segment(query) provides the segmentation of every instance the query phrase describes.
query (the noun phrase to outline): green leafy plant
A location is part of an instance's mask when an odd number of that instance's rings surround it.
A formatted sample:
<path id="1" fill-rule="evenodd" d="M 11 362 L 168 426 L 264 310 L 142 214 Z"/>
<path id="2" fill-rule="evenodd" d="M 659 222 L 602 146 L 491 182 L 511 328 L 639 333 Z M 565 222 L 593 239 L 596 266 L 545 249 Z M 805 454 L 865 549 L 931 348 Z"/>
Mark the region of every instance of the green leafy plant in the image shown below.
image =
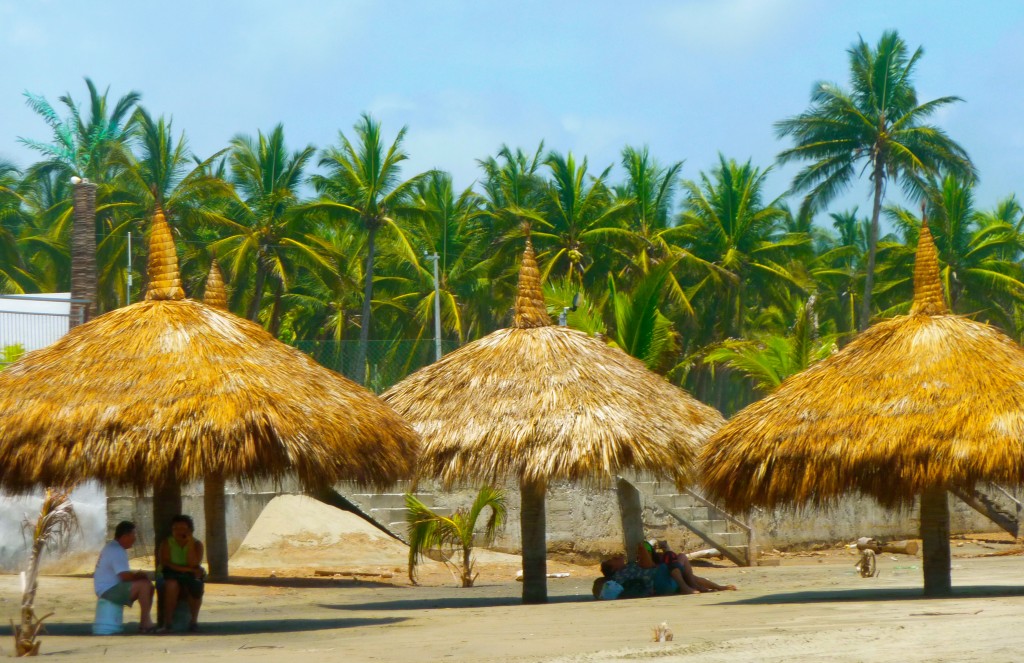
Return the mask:
<path id="1" fill-rule="evenodd" d="M 0 362 L 5 365 L 13 363 L 19 359 L 25 354 L 25 348 L 20 344 L 6 345 L 2 349 L 2 359 Z"/>
<path id="2" fill-rule="evenodd" d="M 483 486 L 469 509 L 459 508 L 449 517 L 438 515 L 410 493 L 405 495 L 409 528 L 409 565 L 408 569 L 410 581 L 416 584 L 415 567 L 429 551 L 436 551 L 452 572 L 459 571 L 462 587 L 472 587 L 477 575 L 474 571 L 475 559 L 472 553 L 475 544 L 490 545 L 505 522 L 506 514 L 506 497 L 503 491 L 489 486 Z M 480 540 L 476 540 L 476 523 L 479 517 L 488 506 L 491 511 Z M 450 560 L 457 553 L 461 553 L 461 568 Z"/>

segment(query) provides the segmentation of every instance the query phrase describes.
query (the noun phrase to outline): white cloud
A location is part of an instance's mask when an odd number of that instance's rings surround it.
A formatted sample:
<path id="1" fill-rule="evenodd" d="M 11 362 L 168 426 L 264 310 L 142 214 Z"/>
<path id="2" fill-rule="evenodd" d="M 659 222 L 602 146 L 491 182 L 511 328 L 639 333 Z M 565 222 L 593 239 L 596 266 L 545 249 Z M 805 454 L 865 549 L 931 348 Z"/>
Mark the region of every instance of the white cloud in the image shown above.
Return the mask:
<path id="1" fill-rule="evenodd" d="M 707 49 L 720 53 L 727 51 L 739 51 L 746 55 L 750 50 L 760 49 L 767 43 L 777 44 L 779 29 L 792 22 L 795 14 L 806 10 L 806 0 L 696 0 L 688 2 L 665 4 L 653 12 L 650 18 L 653 27 L 683 41 L 685 46 Z"/>

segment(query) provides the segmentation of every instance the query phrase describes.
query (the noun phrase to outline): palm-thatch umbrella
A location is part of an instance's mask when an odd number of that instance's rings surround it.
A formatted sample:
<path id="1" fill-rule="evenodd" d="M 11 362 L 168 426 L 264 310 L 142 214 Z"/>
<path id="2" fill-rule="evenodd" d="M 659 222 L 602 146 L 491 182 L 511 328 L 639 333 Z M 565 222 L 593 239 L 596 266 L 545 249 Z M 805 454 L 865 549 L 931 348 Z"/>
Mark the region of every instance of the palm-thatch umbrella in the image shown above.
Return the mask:
<path id="1" fill-rule="evenodd" d="M 740 411 L 711 439 L 701 454 L 702 471 L 708 492 L 733 507 L 770 506 L 786 503 L 827 505 L 849 490 L 876 497 L 883 505 L 909 504 L 920 495 L 924 590 L 927 595 L 949 594 L 951 587 L 947 489 L 970 489 L 979 481 L 1020 483 L 1024 478 L 1024 349 L 990 326 L 950 314 L 943 297 L 934 242 L 925 221 L 921 229 L 914 275 L 915 296 L 909 315 L 883 320 L 865 331 L 842 350 L 782 383 L 772 394 Z"/>
<path id="2" fill-rule="evenodd" d="M 698 447 L 723 421 L 721 415 L 645 368 L 644 364 L 598 338 L 567 327 L 552 326 L 544 302 L 533 248 L 528 238 L 521 266 L 513 325 L 464 346 L 392 387 L 381 397 L 410 421 L 422 437 L 418 473 L 440 478 L 445 486 L 473 481 L 494 482 L 517 479 L 522 494 L 521 526 L 524 576 L 523 599 L 526 603 L 546 602 L 545 490 L 549 481 L 560 480 L 606 483 L 625 468 L 641 470 L 688 483 Z"/>
<path id="3" fill-rule="evenodd" d="M 204 478 L 204 512 L 206 553 L 210 576 L 215 578 L 226 577 L 228 573 L 228 555 L 225 492 L 225 477 L 216 474 L 208 473 Z M 205 286 L 203 302 L 211 308 L 228 311 L 227 298 L 224 281 L 217 261 L 213 258 Z"/>
<path id="4" fill-rule="evenodd" d="M 416 434 L 405 421 L 370 392 L 313 361 L 309 356 L 274 339 L 261 326 L 184 297 L 178 274 L 175 245 L 161 211 L 154 217 L 148 268 L 150 280 L 146 300 L 105 314 L 76 328 L 49 347 L 28 354 L 0 373 L 0 487 L 18 491 L 37 485 L 69 485 L 92 477 L 110 486 L 154 487 L 154 513 L 159 488 L 214 476 L 251 482 L 294 475 L 306 487 L 320 487 L 343 478 L 383 486 L 411 473 L 417 442 Z"/>

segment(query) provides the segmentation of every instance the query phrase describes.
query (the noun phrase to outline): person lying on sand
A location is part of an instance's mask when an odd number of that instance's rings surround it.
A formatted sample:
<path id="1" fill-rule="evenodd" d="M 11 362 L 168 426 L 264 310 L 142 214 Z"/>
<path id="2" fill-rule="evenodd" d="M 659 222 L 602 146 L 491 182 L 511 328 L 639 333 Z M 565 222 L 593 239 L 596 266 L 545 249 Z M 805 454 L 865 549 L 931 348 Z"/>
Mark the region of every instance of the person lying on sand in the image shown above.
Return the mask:
<path id="1" fill-rule="evenodd" d="M 686 555 L 673 553 L 662 541 L 664 551 L 656 556 L 651 545 L 645 542 L 638 545 L 636 562 L 627 562 L 623 553 L 601 562 L 602 577 L 594 585 L 595 598 L 621 598 L 674 594 L 689 594 L 737 589 L 734 585 L 720 585 L 706 578 L 696 576 Z M 616 583 L 622 590 L 604 592 L 604 585 L 610 581 Z"/>

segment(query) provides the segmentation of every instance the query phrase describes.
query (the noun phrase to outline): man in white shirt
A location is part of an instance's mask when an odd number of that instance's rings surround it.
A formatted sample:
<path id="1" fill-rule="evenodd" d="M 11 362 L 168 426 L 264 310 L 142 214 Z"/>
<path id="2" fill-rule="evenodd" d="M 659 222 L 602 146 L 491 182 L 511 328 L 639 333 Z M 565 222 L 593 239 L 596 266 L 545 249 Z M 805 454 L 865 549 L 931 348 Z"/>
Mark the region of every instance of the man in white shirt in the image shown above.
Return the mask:
<path id="1" fill-rule="evenodd" d="M 123 521 L 115 527 L 114 539 L 106 544 L 100 554 L 94 573 L 94 589 L 97 596 L 111 602 L 130 607 L 137 599 L 141 609 L 140 632 L 147 633 L 155 631 L 155 625 L 151 618 L 151 609 L 153 597 L 153 585 L 145 572 L 132 572 L 130 568 L 127 550 L 134 545 L 136 538 L 136 526 L 128 521 Z"/>

